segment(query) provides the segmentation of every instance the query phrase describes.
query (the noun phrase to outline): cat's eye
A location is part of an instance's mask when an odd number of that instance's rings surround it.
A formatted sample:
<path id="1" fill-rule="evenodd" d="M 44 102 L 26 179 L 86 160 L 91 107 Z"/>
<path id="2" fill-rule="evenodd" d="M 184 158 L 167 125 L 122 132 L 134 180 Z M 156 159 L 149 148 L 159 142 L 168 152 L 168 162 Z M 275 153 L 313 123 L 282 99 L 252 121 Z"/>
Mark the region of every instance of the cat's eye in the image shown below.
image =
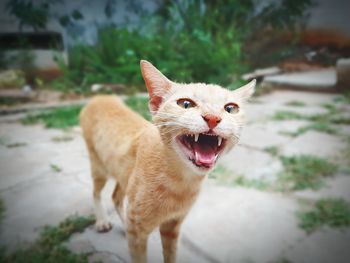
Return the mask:
<path id="1" fill-rule="evenodd" d="M 181 99 L 177 100 L 177 104 L 181 107 L 185 109 L 192 108 L 190 107 L 194 107 L 196 106 L 195 101 L 194 103 L 191 99 L 187 99 L 187 98 L 185 99 Z"/>
<path id="2" fill-rule="evenodd" d="M 233 103 L 229 103 L 227 104 L 226 104 L 224 108 L 225 108 L 225 110 L 229 113 L 238 113 L 239 111 L 239 106 L 237 104 Z"/>

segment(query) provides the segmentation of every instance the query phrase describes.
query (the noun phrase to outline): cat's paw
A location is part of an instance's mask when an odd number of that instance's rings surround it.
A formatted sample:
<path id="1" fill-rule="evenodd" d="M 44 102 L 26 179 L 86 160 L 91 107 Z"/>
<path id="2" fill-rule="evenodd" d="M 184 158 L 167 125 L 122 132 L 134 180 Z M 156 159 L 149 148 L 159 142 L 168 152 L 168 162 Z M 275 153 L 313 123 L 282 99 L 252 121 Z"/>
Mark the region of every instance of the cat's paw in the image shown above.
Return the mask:
<path id="1" fill-rule="evenodd" d="M 95 230 L 96 228 L 97 232 L 101 232 L 101 233 L 110 231 L 112 228 L 112 224 L 107 220 L 98 220 L 97 222 L 96 220 L 95 226 Z"/>

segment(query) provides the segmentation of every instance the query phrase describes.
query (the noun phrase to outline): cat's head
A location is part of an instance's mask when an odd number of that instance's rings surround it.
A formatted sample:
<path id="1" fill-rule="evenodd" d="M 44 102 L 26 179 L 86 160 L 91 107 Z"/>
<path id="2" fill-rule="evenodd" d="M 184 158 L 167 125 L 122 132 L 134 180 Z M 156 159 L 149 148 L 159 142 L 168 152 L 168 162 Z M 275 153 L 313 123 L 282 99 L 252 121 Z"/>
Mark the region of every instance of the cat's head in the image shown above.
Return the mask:
<path id="1" fill-rule="evenodd" d="M 204 174 L 214 167 L 215 163 L 222 154 L 232 148 L 238 141 L 241 129 L 244 122 L 244 105 L 248 98 L 253 94 L 255 86 L 255 80 L 238 89 L 231 91 L 223 88 L 217 85 L 198 83 L 185 84 L 172 82 L 167 78 L 149 62 L 142 60 L 140 63 L 143 77 L 150 96 L 149 106 L 153 117 L 153 123 L 158 127 L 163 141 L 172 147 L 183 162 L 188 167 L 196 173 Z"/>

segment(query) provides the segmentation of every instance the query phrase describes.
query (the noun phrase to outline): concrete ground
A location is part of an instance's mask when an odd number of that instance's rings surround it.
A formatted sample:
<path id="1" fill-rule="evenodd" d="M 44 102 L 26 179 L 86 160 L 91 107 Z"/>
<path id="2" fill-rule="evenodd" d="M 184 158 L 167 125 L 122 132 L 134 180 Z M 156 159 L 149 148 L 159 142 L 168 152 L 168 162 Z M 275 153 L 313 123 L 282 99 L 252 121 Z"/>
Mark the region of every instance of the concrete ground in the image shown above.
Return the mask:
<path id="1" fill-rule="evenodd" d="M 286 193 L 282 193 L 235 186 L 225 186 L 212 179 L 207 179 L 197 202 L 183 224 L 177 262 L 303 262 L 307 263 L 350 262 L 350 228 L 340 230 L 326 227 L 308 235 L 298 225 L 297 211 L 305 210 L 306 204 L 324 197 L 340 197 L 350 202 L 350 177 L 347 169 L 340 169 L 337 175 L 325 181 L 325 186 L 317 191 L 308 190 Z M 0 118 L 0 196 L 3 200 L 6 208 L 4 217 L 0 226 L 0 246 L 4 245 L 11 249 L 25 245 L 35 240 L 43 226 L 57 224 L 72 214 L 89 215 L 93 213 L 92 200 L 92 190 L 87 153 L 79 129 L 75 128 L 69 131 L 52 130 L 44 129 L 41 125 L 24 126 L 12 119 Z M 248 123 L 244 131 L 239 145 L 229 154 L 221 160 L 219 165 L 234 176 L 241 175 L 249 179 L 275 181 L 283 167 L 279 159 L 265 150 L 273 146 L 283 155 L 311 154 L 342 163 L 345 158 L 343 154 L 349 147 L 345 140 L 350 134 L 350 125 L 336 125 L 337 136 L 310 130 L 296 137 L 286 136 L 283 132 L 294 132 L 308 124 L 306 120 L 295 120 L 275 121 L 270 117 L 277 111 L 293 111 L 305 115 L 322 114 L 328 112 L 323 105 L 329 103 L 343 109 L 343 115 L 350 114 L 350 105 L 334 103 L 336 95 L 286 91 L 277 91 L 254 99 L 248 109 Z M 74 252 L 93 252 L 92 260 L 100 260 L 104 262 L 129 262 L 126 239 L 119 219 L 114 211 L 109 197 L 114 183 L 112 180 L 105 189 L 104 198 L 114 225 L 112 231 L 102 234 L 97 233 L 91 226 L 82 233 L 73 235 L 67 245 Z M 149 239 L 149 262 L 161 262 L 161 250 L 158 232 L 154 232 Z M 305 103 L 303 107 L 287 106 L 289 101 L 297 101 Z"/>

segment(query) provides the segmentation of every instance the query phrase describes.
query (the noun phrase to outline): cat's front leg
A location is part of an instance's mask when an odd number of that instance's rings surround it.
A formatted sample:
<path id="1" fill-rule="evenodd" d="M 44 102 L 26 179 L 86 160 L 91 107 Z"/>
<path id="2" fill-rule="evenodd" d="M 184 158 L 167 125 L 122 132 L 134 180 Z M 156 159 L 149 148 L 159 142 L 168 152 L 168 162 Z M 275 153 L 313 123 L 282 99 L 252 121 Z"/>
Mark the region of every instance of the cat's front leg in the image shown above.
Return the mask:
<path id="1" fill-rule="evenodd" d="M 180 227 L 183 220 L 183 218 L 179 218 L 177 219 L 173 219 L 164 223 L 160 225 L 160 233 L 162 242 L 163 250 L 164 263 L 175 263 L 176 261 L 177 244 L 179 235 Z"/>
<path id="2" fill-rule="evenodd" d="M 140 224 L 136 223 L 132 218 L 128 218 L 127 228 L 127 232 L 128 244 L 132 262 L 135 263 L 146 263 L 147 261 L 147 241 L 149 233 L 143 230 L 143 229 Z"/>

